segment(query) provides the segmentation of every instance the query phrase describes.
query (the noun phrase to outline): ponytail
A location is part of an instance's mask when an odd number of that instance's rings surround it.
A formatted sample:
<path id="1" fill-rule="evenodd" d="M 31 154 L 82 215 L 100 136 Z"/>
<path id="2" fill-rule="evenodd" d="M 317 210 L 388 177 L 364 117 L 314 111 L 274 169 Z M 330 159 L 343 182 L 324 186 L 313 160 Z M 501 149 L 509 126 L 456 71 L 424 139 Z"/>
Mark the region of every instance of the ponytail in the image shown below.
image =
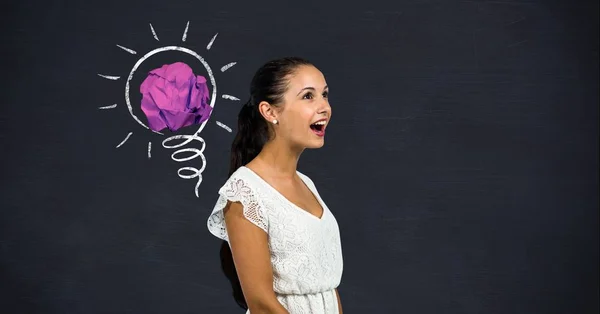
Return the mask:
<path id="1" fill-rule="evenodd" d="M 238 115 L 238 130 L 231 147 L 230 167 L 228 177 L 232 175 L 237 169 L 253 160 L 261 151 L 263 147 L 270 137 L 270 132 L 268 123 L 261 115 L 258 108 L 258 103 L 265 101 L 275 106 L 283 102 L 283 96 L 287 88 L 287 81 L 286 77 L 294 71 L 299 65 L 312 65 L 308 61 L 295 57 L 275 60 L 268 62 L 259 69 L 252 79 L 250 91 L 251 96 L 247 103 L 243 105 Z M 237 273 L 228 241 L 223 241 L 221 245 L 220 256 L 222 271 L 230 282 L 233 290 L 232 294 L 237 304 L 244 310 L 248 309 Z"/>
<path id="2" fill-rule="evenodd" d="M 261 117 L 257 106 L 251 97 L 247 103 L 243 105 L 238 115 L 238 130 L 231 147 L 230 167 L 228 176 L 230 176 L 240 167 L 245 165 L 257 156 L 268 139 L 269 133 L 268 127 L 266 121 Z"/>

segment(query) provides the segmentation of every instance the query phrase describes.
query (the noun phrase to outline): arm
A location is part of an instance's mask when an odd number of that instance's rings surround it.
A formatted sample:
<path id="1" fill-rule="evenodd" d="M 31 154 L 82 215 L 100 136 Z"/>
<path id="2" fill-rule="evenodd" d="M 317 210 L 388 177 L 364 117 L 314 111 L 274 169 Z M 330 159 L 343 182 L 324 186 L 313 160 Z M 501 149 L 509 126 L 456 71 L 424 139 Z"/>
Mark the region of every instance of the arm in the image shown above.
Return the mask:
<path id="1" fill-rule="evenodd" d="M 341 302 L 337 288 L 336 287 L 335 292 L 337 297 L 338 305 L 339 314 L 343 314 L 343 312 Z"/>
<path id="2" fill-rule="evenodd" d="M 230 203 L 223 209 L 227 231 L 233 258 L 244 296 L 251 313 L 256 314 L 289 314 L 277 299 L 273 289 L 273 275 L 268 244 L 267 233 L 251 222 L 247 220 L 243 213 L 243 205 L 238 202 Z"/>

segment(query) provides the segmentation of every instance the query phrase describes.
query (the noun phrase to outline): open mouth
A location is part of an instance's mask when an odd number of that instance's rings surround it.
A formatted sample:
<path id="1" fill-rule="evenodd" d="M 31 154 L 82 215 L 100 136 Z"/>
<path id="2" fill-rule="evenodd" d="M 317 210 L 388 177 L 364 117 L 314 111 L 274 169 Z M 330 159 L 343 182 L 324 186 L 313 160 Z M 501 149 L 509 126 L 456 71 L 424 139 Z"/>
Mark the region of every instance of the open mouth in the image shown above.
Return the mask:
<path id="1" fill-rule="evenodd" d="M 323 136 L 324 134 L 326 121 L 320 121 L 310 125 L 311 130 L 316 134 L 319 136 Z"/>

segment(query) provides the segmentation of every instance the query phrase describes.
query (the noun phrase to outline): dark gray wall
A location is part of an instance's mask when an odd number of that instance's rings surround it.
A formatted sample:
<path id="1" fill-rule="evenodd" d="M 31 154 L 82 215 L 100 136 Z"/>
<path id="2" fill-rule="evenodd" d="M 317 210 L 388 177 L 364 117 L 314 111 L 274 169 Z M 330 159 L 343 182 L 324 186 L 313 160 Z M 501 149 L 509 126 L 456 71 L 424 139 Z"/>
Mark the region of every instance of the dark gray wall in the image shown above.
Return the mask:
<path id="1" fill-rule="evenodd" d="M 161 147 L 164 137 L 147 131 L 131 118 L 124 103 L 125 81 L 134 63 L 148 51 L 162 46 L 181 45 L 198 52 L 213 67 L 219 92 L 245 99 L 252 74 L 267 59 L 296 54 L 314 61 L 325 74 L 331 89 L 333 117 L 324 148 L 304 153 L 298 168 L 312 178 L 340 224 L 345 266 L 340 292 L 346 313 L 598 313 L 598 1 L 526 1 L 374 1 L 340 4 L 274 1 L 268 4 L 248 1 L 47 1 L 2 4 L 0 140 L 1 159 L 0 270 L 0 311 L 4 313 L 241 313 L 229 295 L 229 287 L 218 266 L 218 240 L 208 233 L 205 223 L 227 174 L 229 148 L 234 135 L 215 124 L 218 120 L 234 129 L 241 102 L 217 98 L 214 113 L 201 134 L 206 141 L 206 165 L 198 199 L 194 194 L 195 181 L 177 177 L 179 167 L 203 165 L 199 159 L 178 163 L 170 158 L 174 150 Z M 182 52 L 164 52 L 147 59 L 132 78 L 132 102 L 139 106 L 139 85 L 149 69 L 184 60 L 203 76 L 201 64 Z M 218 69 L 231 61 L 238 64 L 223 73 Z M 104 79 L 96 74 L 120 76 L 118 81 Z M 135 50 L 136 56 L 120 49 L 116 44 Z M 147 142 L 152 142 L 152 159 L 147 157 Z M 134 132 L 126 143 L 116 148 L 129 132 Z M 154 39 L 148 23 L 152 24 L 160 41 Z M 205 47 L 218 32 L 211 50 Z M 174 134 L 193 133 L 197 126 Z M 181 38 L 189 20 L 186 42 Z M 97 109 L 117 103 L 115 109 Z"/>

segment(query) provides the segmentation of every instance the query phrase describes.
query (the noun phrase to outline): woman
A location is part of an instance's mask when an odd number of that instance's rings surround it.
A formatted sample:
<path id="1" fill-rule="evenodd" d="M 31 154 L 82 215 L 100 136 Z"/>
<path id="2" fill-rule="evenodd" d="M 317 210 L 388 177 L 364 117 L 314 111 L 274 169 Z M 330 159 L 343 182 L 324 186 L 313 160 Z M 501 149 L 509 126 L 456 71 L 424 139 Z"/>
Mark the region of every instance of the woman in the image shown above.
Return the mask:
<path id="1" fill-rule="evenodd" d="M 323 201 L 311 179 L 296 169 L 299 157 L 305 148 L 321 148 L 324 144 L 325 129 L 331 118 L 331 108 L 328 102 L 328 88 L 323 74 L 308 61 L 298 58 L 284 58 L 269 62 L 260 68 L 252 79 L 249 100 L 242 108 L 238 117 L 238 132 L 232 144 L 229 178 L 219 191 L 219 198 L 208 220 L 208 228 L 213 235 L 224 240 L 221 247 L 221 262 L 223 270 L 232 285 L 234 300 L 251 314 L 272 313 L 303 313 L 318 314 L 343 313 L 337 288 L 341 280 L 343 265 L 339 230 L 336 220 Z"/>

